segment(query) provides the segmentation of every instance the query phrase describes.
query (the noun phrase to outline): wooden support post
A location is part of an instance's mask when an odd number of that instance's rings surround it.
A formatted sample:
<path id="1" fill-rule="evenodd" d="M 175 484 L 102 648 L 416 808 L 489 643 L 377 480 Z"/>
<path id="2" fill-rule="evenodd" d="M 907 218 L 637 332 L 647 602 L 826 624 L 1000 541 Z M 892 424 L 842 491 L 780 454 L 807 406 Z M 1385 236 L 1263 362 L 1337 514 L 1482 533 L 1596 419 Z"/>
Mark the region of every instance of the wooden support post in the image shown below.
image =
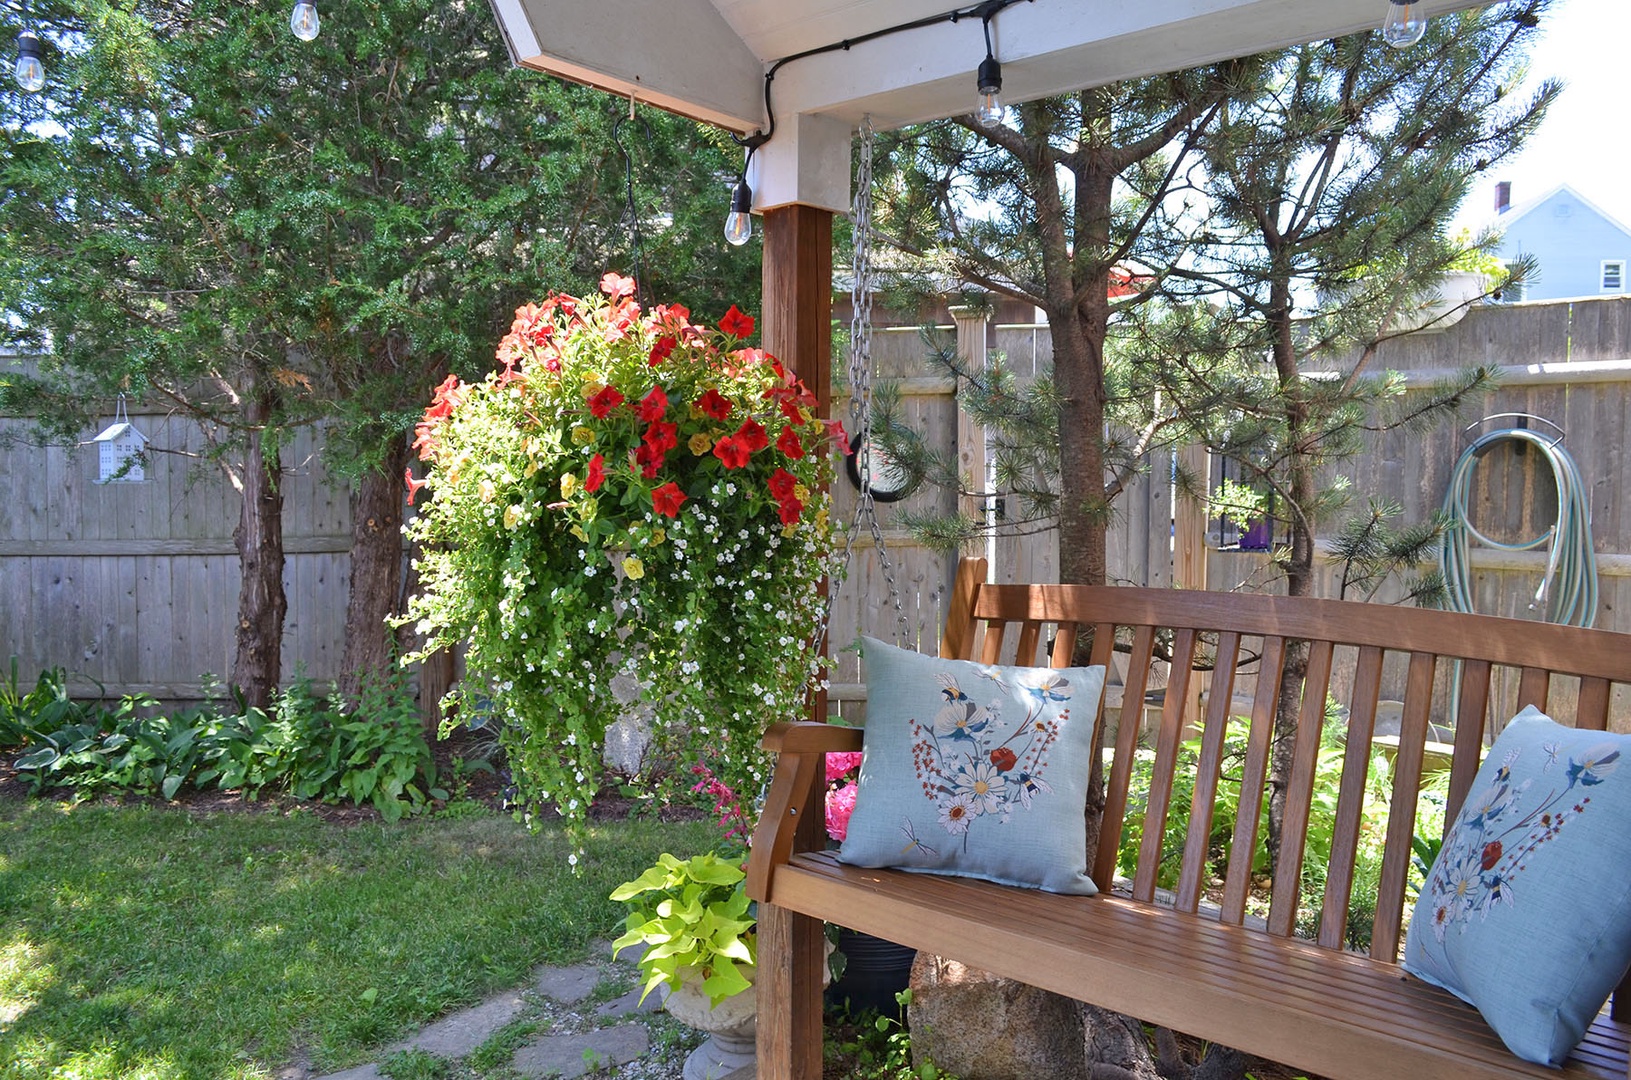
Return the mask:
<path id="1" fill-rule="evenodd" d="M 757 1003 L 757 1080 L 821 1080 L 823 1037 L 822 1014 L 822 971 L 826 963 L 822 921 L 764 902 L 758 906 L 758 958 L 755 990 Z"/>
<path id="2" fill-rule="evenodd" d="M 832 365 L 832 211 L 794 203 L 764 213 L 763 310 L 760 327 L 762 347 L 806 383 L 818 398 L 818 416 L 831 417 Z M 819 848 L 824 840 L 824 817 L 818 791 L 804 814 L 799 833 L 801 849 Z M 828 692 L 823 688 L 812 695 L 809 719 L 825 723 L 828 713 Z"/>

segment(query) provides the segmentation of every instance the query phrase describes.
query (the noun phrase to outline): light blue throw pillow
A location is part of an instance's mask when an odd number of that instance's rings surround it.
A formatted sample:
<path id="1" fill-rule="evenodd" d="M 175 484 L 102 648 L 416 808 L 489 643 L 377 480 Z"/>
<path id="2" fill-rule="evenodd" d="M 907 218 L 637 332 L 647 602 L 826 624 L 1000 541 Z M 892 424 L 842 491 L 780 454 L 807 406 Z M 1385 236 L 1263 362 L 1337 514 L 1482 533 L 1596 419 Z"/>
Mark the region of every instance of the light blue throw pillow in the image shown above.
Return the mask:
<path id="1" fill-rule="evenodd" d="M 1063 893 L 1090 894 L 1097 891 L 1087 873 L 1085 806 L 1095 723 L 1104 681 L 1104 667 L 1060 669 L 991 666 L 927 656 L 865 637 L 863 653 L 868 669 L 868 700 L 863 752 L 854 811 L 838 858 L 849 864 L 968 876 Z"/>
<path id="2" fill-rule="evenodd" d="M 1626 768 L 1631 736 L 1567 728 L 1530 706 L 1513 719 L 1493 745 L 1430 872 L 1407 933 L 1404 968 L 1474 1005 L 1513 1053 L 1527 1061 L 1556 1066 L 1567 1058 L 1631 963 L 1631 768 Z"/>

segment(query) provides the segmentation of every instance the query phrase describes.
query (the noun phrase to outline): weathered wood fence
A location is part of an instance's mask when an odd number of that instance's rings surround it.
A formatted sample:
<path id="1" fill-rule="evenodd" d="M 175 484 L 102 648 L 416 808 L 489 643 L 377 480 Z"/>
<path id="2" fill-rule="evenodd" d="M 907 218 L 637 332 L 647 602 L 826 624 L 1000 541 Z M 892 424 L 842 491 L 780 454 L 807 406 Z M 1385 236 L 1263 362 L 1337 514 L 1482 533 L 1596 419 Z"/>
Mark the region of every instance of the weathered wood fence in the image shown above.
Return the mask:
<path id="1" fill-rule="evenodd" d="M 0 664 L 15 653 L 25 685 L 44 667 L 62 665 L 75 673 L 78 692 L 146 692 L 167 700 L 195 700 L 204 693 L 203 673 L 226 675 L 232 654 L 239 573 L 232 538 L 240 500 L 218 469 L 188 455 L 203 450 L 199 429 L 182 419 L 139 409 L 131 416 L 155 448 L 145 483 L 98 484 L 94 447 L 43 447 L 4 440 L 26 430 L 25 419 L 0 417 Z M 1504 385 L 1474 414 L 1429 435 L 1392 433 L 1345 467 L 1359 501 L 1371 494 L 1401 502 L 1405 520 L 1420 520 L 1440 504 L 1457 455 L 1477 433 L 1460 430 L 1481 415 L 1526 411 L 1559 424 L 1591 490 L 1593 533 L 1602 584 L 1598 626 L 1631 631 L 1631 511 L 1621 465 L 1631 424 L 1631 299 L 1480 306 L 1447 331 L 1412 335 L 1385 343 L 1376 366 L 1404 371 L 1414 385 L 1478 361 L 1501 365 Z M 304 432 L 288 447 L 285 676 L 299 669 L 320 682 L 338 675 L 349 559 L 347 488 L 323 474 L 314 433 Z M 1118 502 L 1109 540 L 1111 577 L 1125 583 L 1230 588 L 1271 578 L 1265 554 L 1207 546 L 1205 509 L 1174 494 L 1171 455 L 1161 455 Z M 862 678 L 852 645 L 861 632 L 894 638 L 928 649 L 936 647 L 953 563 L 945 555 L 922 548 L 893 523 L 895 508 L 883 506 L 882 523 L 902 606 L 897 614 L 868 536 L 859 540 L 833 616 L 834 699 L 845 712 L 857 712 Z M 878 327 L 873 340 L 878 376 L 900 382 L 906 421 L 958 458 L 970 478 L 984 476 L 983 436 L 956 408 L 955 385 L 928 372 L 916 327 Z M 1478 471 L 1474 505 L 1479 528 L 1507 538 L 1535 535 L 1555 514 L 1555 495 L 1533 456 L 1493 454 Z M 956 313 L 942 323 L 966 358 L 1000 352 L 1021 375 L 1047 369 L 1052 357 L 1046 326 Z M 1480 611 L 1523 617 L 1542 570 L 1542 554 L 1485 552 L 1474 554 L 1474 594 Z M 1051 533 L 996 542 L 988 549 L 999 581 L 1051 581 L 1057 576 L 1057 537 Z M 896 506 L 952 508 L 954 493 L 927 490 Z M 854 490 L 841 478 L 835 488 L 836 514 L 845 521 L 853 514 Z M 1191 452 L 1185 466 L 1200 473 L 1208 464 Z M 1631 703 L 1616 703 L 1617 723 L 1631 715 Z M 1326 573 L 1321 592 L 1335 595 L 1334 575 Z M 845 414 L 841 386 L 834 411 Z"/>
<path id="2" fill-rule="evenodd" d="M 146 693 L 168 702 L 200 701 L 207 693 L 206 675 L 226 679 L 232 662 L 240 578 L 234 540 L 241 500 L 219 467 L 198 457 L 205 449 L 202 430 L 190 420 L 137 406 L 129 417 L 150 442 L 144 482 L 99 483 L 96 446 L 41 446 L 27 441 L 25 418 L 0 417 L 0 665 L 15 654 L 22 683 L 29 686 L 42 669 L 59 666 L 69 670 L 75 695 Z M 350 547 L 348 488 L 326 477 L 317 450 L 317 432 L 299 431 L 284 449 L 288 616 L 284 639 L 284 678 L 301 672 L 320 682 L 336 678 L 341 660 Z"/>

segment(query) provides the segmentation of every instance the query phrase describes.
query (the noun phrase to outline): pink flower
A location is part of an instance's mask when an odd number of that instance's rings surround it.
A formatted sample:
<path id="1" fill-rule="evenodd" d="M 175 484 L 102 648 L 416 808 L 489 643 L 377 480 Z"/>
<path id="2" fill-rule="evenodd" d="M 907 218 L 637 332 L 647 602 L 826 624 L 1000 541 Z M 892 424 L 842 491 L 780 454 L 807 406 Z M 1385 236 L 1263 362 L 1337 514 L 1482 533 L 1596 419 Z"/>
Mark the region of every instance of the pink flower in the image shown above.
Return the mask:
<path id="1" fill-rule="evenodd" d="M 825 767 L 826 779 L 829 784 L 846 777 L 851 771 L 859 768 L 863 755 L 859 752 L 848 752 L 844 753 L 825 753 Z"/>
<path id="2" fill-rule="evenodd" d="M 825 820 L 827 833 L 833 840 L 842 841 L 846 838 L 848 825 L 854 810 L 857 790 L 855 785 L 851 784 L 840 787 L 827 789 L 825 803 Z"/>
<path id="3" fill-rule="evenodd" d="M 601 290 L 614 299 L 634 294 L 635 284 L 633 278 L 619 275 L 614 272 L 608 272 L 602 276 L 600 284 Z"/>

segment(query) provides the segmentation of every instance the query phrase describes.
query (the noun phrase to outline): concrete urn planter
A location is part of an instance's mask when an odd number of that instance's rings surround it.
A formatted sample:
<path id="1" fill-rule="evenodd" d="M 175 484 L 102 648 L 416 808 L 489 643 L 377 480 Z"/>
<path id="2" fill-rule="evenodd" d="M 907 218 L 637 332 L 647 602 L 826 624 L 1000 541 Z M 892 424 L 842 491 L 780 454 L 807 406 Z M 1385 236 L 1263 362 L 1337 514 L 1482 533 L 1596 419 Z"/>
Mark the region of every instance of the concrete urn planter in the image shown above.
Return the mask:
<path id="1" fill-rule="evenodd" d="M 663 988 L 665 1009 L 679 1021 L 698 1030 L 708 1032 L 711 1036 L 687 1057 L 683 1072 L 684 1080 L 722 1080 L 755 1061 L 756 1017 L 756 991 L 753 987 L 725 999 L 716 1006 L 710 1006 L 708 996 L 702 989 L 702 976 L 696 969 L 685 969 L 679 989 Z M 754 973 L 750 971 L 747 975 L 751 982 Z"/>

